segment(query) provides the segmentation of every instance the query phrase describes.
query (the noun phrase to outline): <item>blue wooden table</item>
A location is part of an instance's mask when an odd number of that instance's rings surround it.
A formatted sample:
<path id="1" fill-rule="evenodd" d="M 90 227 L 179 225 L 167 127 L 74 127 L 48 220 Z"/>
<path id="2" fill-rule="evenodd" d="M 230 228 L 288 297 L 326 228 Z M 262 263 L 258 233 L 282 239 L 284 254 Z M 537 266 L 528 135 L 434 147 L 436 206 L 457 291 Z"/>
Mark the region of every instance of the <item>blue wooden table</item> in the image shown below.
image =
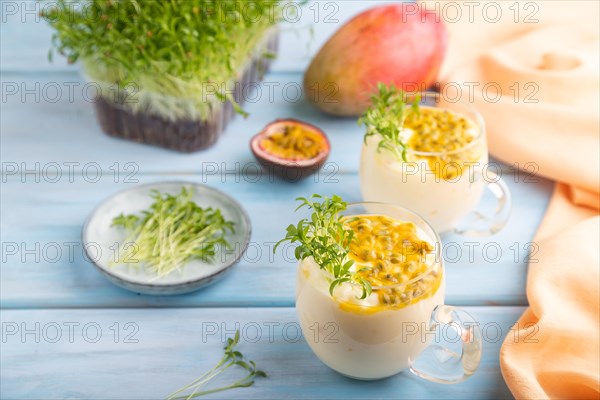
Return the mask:
<path id="1" fill-rule="evenodd" d="M 473 239 L 446 235 L 447 283 L 446 303 L 465 307 L 484 327 L 484 355 L 479 371 L 464 383 L 448 386 L 421 381 L 406 373 L 382 381 L 364 382 L 344 378 L 320 363 L 299 333 L 294 307 L 295 262 L 280 254 L 272 255 L 272 244 L 282 236 L 285 226 L 293 220 L 294 199 L 301 195 L 338 193 L 350 202 L 360 200 L 357 172 L 362 132 L 353 119 L 328 118 L 297 97 L 294 90 L 301 87 L 303 70 L 316 50 L 343 21 L 374 2 L 322 2 L 303 11 L 301 21 L 283 26 L 280 58 L 265 79 L 273 89 L 271 97 L 265 85 L 257 101 L 247 105 L 248 119 L 236 118 L 213 149 L 188 155 L 113 139 L 100 132 L 85 85 L 75 66 L 68 66 L 59 58 L 52 65 L 45 60 L 50 42 L 50 29 L 30 10 L 36 7 L 34 2 L 3 2 L 0 27 L 2 80 L 1 141 L 2 171 L 1 210 L 2 257 L 1 276 L 1 399 L 57 399 L 61 398 L 126 399 L 161 398 L 200 375 L 220 358 L 222 341 L 238 327 L 242 333 L 241 349 L 270 374 L 251 388 L 222 393 L 214 398 L 427 398 L 507 398 L 511 396 L 500 374 L 498 357 L 502 341 L 527 304 L 525 290 L 527 250 L 547 205 L 553 184 L 538 177 L 527 183 L 507 165 L 500 165 L 514 197 L 513 216 L 503 232 L 472 247 Z M 84 219 L 100 201 L 118 191 L 142 183 L 177 179 L 206 183 L 235 197 L 248 211 L 254 228 L 251 246 L 242 261 L 219 283 L 190 295 L 167 297 L 140 296 L 115 287 L 83 258 L 80 236 Z M 333 147 L 328 163 L 319 175 L 301 182 L 286 184 L 260 172 L 247 145 L 250 138 L 271 120 L 283 117 L 294 117 L 314 123 L 328 134 Z M 309 25 L 314 25 L 315 38 L 310 39 Z"/>

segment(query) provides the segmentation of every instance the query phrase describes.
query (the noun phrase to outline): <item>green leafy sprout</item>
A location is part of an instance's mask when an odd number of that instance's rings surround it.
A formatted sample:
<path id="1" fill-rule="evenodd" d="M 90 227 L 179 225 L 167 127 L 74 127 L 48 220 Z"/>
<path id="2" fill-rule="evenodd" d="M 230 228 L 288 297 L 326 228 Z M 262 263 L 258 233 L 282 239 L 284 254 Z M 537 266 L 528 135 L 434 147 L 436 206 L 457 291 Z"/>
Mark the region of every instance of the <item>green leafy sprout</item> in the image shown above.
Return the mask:
<path id="1" fill-rule="evenodd" d="M 113 219 L 112 226 L 123 228 L 127 233 L 127 237 L 119 248 L 113 264 L 126 264 L 143 263 L 144 267 L 156 275 L 156 279 L 167 275 L 176 270 L 180 270 L 185 263 L 193 259 L 197 259 L 207 262 L 212 261 L 219 247 L 232 248 L 226 239 L 227 232 L 234 233 L 234 223 L 225 219 L 219 209 L 199 207 L 192 199 L 194 190 L 183 187 L 178 195 L 163 194 L 155 190 L 151 191 L 151 196 L 154 201 L 147 210 L 143 211 L 141 215 L 131 214 L 127 215 L 121 214 Z"/>
<path id="2" fill-rule="evenodd" d="M 54 0 L 44 7 L 41 15 L 54 30 L 49 58 L 55 53 L 64 55 L 70 64 L 80 60 L 88 77 L 100 85 L 102 97 L 109 101 L 118 102 L 134 111 L 144 111 L 172 119 L 187 118 L 206 120 L 215 110 L 214 103 L 228 98 L 239 112 L 243 112 L 235 102 L 232 95 L 234 81 L 253 57 L 269 56 L 266 39 L 282 17 L 283 2 L 270 0 L 171 0 L 157 1 L 135 0 L 88 0 L 82 3 L 69 0 Z"/>
<path id="3" fill-rule="evenodd" d="M 274 252 L 282 242 L 298 243 L 295 249 L 295 256 L 297 260 L 303 260 L 311 256 L 320 268 L 328 272 L 333 278 L 330 283 L 329 290 L 332 296 L 335 287 L 345 282 L 355 283 L 362 287 L 362 300 L 371 294 L 372 288 L 370 283 L 355 273 L 350 269 L 354 264 L 353 260 L 348 258 L 350 244 L 354 239 L 354 232 L 343 224 L 341 212 L 347 209 L 347 203 L 343 201 L 341 197 L 335 195 L 329 198 L 314 193 L 310 198 L 299 197 L 295 200 L 302 202 L 295 211 L 305 207 L 312 210 L 311 219 L 301 219 L 296 225 L 292 224 L 288 226 L 286 236 L 275 245 Z"/>
<path id="4" fill-rule="evenodd" d="M 267 378 L 267 374 L 263 371 L 257 369 L 255 362 L 250 360 L 246 361 L 243 355 L 240 351 L 234 350 L 239 341 L 241 333 L 237 329 L 234 338 L 227 338 L 227 344 L 224 348 L 224 353 L 220 361 L 210 370 L 187 385 L 169 395 L 166 400 L 183 399 L 191 399 L 197 397 L 232 389 L 252 386 L 255 383 L 254 378 L 259 377 Z M 247 371 L 247 375 L 231 384 L 223 387 L 201 391 L 198 391 L 207 384 L 212 379 L 234 366 L 240 367 Z M 184 396 L 183 392 L 190 392 Z"/>
<path id="5" fill-rule="evenodd" d="M 358 120 L 358 124 L 366 127 L 366 132 L 364 136 L 365 144 L 369 136 L 379 136 L 380 140 L 378 146 L 378 151 L 386 150 L 393 154 L 396 158 L 403 161 L 407 161 L 406 155 L 407 145 L 402 139 L 401 135 L 409 110 L 418 115 L 419 109 L 420 95 L 416 95 L 410 109 L 408 109 L 406 102 L 406 93 L 399 89 L 393 84 L 387 86 L 380 82 L 377 86 L 377 92 L 371 96 L 371 103 L 368 109 Z"/>

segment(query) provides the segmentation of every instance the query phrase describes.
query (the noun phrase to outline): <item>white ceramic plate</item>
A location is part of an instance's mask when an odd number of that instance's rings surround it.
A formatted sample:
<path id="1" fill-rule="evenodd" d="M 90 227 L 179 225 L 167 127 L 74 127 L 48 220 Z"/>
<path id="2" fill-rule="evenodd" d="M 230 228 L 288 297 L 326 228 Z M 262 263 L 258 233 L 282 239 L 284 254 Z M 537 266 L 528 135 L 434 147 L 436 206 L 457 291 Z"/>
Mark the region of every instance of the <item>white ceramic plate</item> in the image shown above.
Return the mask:
<path id="1" fill-rule="evenodd" d="M 229 196 L 217 190 L 204 185 L 188 182 L 164 182 L 142 185 L 117 193 L 100 204 L 88 218 L 83 227 L 82 238 L 87 257 L 102 273 L 118 286 L 138 293 L 166 295 L 187 293 L 196 290 L 213 282 L 231 268 L 241 257 L 247 248 L 251 234 L 251 226 L 249 217 L 239 204 Z M 168 275 L 157 279 L 154 275 L 147 273 L 143 266 L 114 265 L 115 253 L 125 239 L 125 232 L 122 228 L 111 227 L 113 218 L 121 214 L 138 214 L 150 206 L 153 201 L 150 196 L 151 190 L 157 190 L 163 193 L 178 194 L 183 187 L 193 190 L 193 199 L 199 206 L 219 208 L 225 219 L 234 221 L 235 233 L 228 233 L 227 240 L 232 246 L 231 250 L 221 248 L 211 263 L 198 260 L 190 261 L 178 271 L 174 271 Z"/>

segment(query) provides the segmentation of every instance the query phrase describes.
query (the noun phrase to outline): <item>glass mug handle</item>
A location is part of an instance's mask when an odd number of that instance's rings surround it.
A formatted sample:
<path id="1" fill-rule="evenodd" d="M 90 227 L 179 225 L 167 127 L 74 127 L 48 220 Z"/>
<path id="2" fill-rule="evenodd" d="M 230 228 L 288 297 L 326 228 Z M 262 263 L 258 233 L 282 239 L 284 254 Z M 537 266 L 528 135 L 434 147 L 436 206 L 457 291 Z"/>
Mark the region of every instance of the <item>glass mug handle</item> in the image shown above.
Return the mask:
<path id="1" fill-rule="evenodd" d="M 460 335 L 462 343 L 462 350 L 460 354 L 437 344 L 431 344 L 416 358 L 409 370 L 418 377 L 434 382 L 448 384 L 458 383 L 470 377 L 479 366 L 482 354 L 482 336 L 478 325 L 471 315 L 459 308 L 445 305 L 438 305 L 432 312 L 428 333 L 433 332 L 440 325 L 453 326 Z"/>
<path id="2" fill-rule="evenodd" d="M 478 211 L 474 211 L 469 214 L 461 222 L 461 227 L 455 229 L 454 232 L 464 236 L 472 236 L 481 237 L 493 235 L 500 231 L 506 224 L 510 216 L 512 202 L 509 188 L 499 175 L 489 170 L 487 174 L 491 179 L 486 186 L 496 199 L 496 209 L 494 215 L 490 217 L 482 214 Z"/>

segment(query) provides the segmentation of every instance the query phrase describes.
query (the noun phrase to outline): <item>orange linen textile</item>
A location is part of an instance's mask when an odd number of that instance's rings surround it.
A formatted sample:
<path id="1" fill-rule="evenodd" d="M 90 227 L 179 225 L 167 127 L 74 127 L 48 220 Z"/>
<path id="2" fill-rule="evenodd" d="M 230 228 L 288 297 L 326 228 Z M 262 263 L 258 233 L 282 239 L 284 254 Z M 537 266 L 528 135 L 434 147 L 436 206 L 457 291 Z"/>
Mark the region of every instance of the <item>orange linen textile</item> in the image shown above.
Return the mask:
<path id="1" fill-rule="evenodd" d="M 482 1 L 434 1 L 426 3 L 429 8 L 436 7 L 445 20 L 450 35 L 449 52 L 443 72 L 442 93 L 449 98 L 460 94 L 462 100 L 473 102 L 485 119 L 491 152 L 496 158 L 528 170 L 537 169 L 537 173 L 558 182 L 545 217 L 535 238 L 539 250 L 529 266 L 527 293 L 530 307 L 507 335 L 500 354 L 502 373 L 514 397 L 528 399 L 558 398 L 579 399 L 600 399 L 600 328 L 599 191 L 600 168 L 599 81 L 599 1 L 593 1 Z M 462 14 L 460 19 L 452 8 L 458 4 Z M 502 12 L 499 20 L 494 9 Z"/>

